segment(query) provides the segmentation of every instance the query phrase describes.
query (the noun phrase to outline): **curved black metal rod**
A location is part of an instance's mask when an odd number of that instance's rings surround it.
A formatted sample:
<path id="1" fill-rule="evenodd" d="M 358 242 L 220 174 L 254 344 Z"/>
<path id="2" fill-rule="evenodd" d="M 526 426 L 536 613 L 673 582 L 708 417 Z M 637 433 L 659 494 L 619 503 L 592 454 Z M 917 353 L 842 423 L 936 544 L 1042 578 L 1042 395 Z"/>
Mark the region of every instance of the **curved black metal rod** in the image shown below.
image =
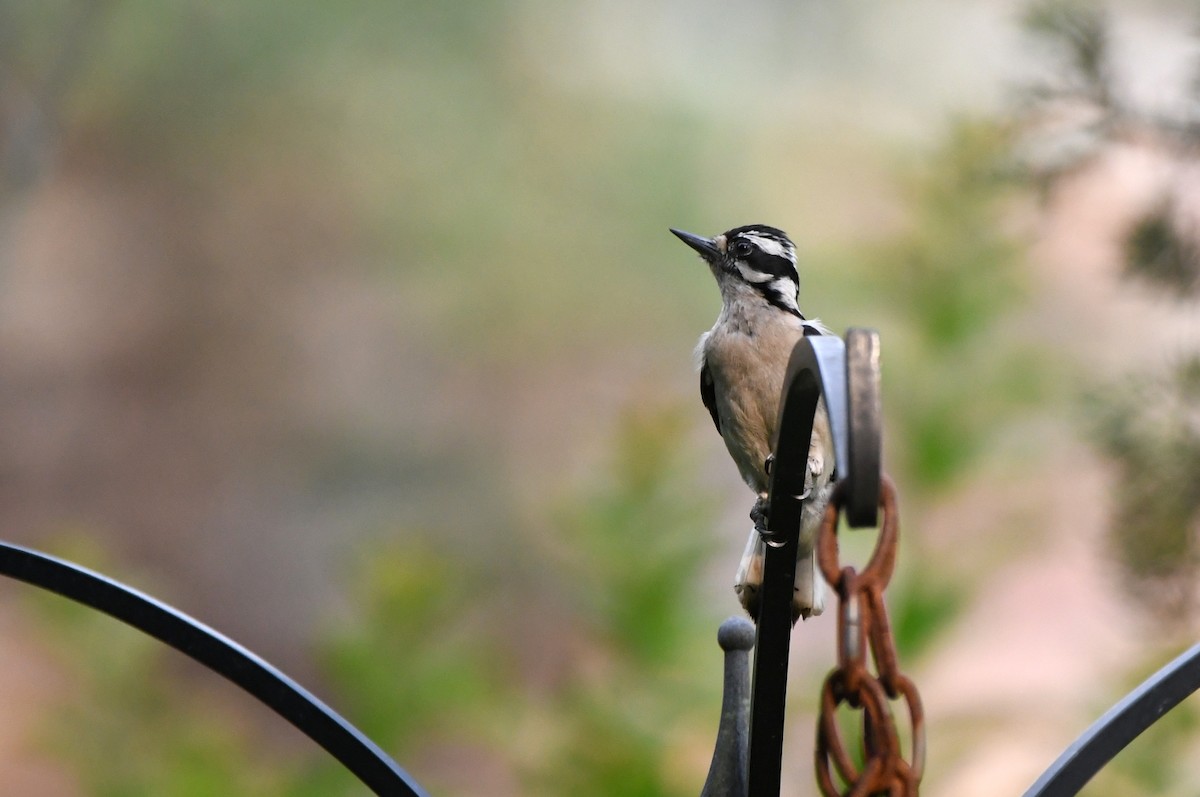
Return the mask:
<path id="1" fill-rule="evenodd" d="M 1024 797 L 1066 797 L 1077 794 L 1100 769 L 1138 736 L 1184 699 L 1200 689 L 1200 644 L 1196 644 L 1157 672 L 1110 709 L 1078 738 L 1059 757 L 1025 793 Z"/>
<path id="2" fill-rule="evenodd" d="M 788 666 L 792 625 L 791 610 L 802 502 L 791 497 L 802 494 L 817 401 L 823 396 L 833 433 L 837 470 L 846 484 L 847 500 L 859 507 L 857 516 L 847 518 L 855 526 L 874 525 L 879 497 L 881 440 L 878 332 L 862 329 L 849 329 L 845 342 L 832 335 L 806 336 L 794 346 L 785 378 L 770 489 L 769 528 L 782 545 L 767 547 L 757 630 L 752 704 L 750 718 L 749 795 L 779 795 Z M 869 496 L 870 511 L 860 509 Z"/>
<path id="3" fill-rule="evenodd" d="M 0 573 L 60 595 L 103 612 L 175 648 L 253 695 L 320 745 L 377 794 L 392 797 L 427 797 L 427 793 L 399 766 L 373 742 L 316 697 L 254 653 L 176 609 L 141 592 L 98 573 L 35 550 L 0 541 Z"/>

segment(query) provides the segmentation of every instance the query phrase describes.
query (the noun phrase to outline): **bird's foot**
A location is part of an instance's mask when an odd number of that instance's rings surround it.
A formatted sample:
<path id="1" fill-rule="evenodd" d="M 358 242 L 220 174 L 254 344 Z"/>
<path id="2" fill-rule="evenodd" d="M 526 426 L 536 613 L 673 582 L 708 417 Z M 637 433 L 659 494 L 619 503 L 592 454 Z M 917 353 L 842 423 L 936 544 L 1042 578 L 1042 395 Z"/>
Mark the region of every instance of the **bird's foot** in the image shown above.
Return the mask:
<path id="1" fill-rule="evenodd" d="M 774 547 L 778 547 L 783 544 L 783 540 L 777 537 L 768 527 L 769 503 L 767 496 L 763 494 L 758 497 L 750 512 L 750 517 L 754 524 L 754 528 L 765 542 Z"/>
<path id="2" fill-rule="evenodd" d="M 754 524 L 754 528 L 761 533 L 767 533 L 767 522 L 769 505 L 766 494 L 759 495 L 750 511 L 749 515 Z"/>

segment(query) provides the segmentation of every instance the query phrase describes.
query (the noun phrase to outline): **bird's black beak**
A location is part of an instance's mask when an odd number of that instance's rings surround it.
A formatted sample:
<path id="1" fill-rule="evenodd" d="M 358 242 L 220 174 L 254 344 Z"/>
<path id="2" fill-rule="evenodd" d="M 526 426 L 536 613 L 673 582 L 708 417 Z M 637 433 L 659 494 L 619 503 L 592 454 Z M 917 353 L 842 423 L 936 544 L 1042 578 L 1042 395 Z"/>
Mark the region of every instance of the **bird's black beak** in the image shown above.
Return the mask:
<path id="1" fill-rule="evenodd" d="M 702 237 L 686 231 L 670 228 L 670 232 L 700 254 L 706 261 L 713 261 L 721 256 L 721 251 L 714 239 Z"/>

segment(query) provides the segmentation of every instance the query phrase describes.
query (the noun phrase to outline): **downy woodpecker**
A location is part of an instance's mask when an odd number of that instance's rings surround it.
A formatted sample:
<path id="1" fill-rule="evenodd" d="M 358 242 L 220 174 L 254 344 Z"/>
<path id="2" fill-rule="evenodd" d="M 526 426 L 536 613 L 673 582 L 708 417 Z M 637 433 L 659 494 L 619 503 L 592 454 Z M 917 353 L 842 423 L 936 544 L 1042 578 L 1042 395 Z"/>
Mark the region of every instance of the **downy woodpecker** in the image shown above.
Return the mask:
<path id="1" fill-rule="evenodd" d="M 764 558 L 769 459 L 775 436 L 784 377 L 791 351 L 803 335 L 830 334 L 823 324 L 802 315 L 797 305 L 798 285 L 794 245 L 781 229 L 758 224 L 734 228 L 711 239 L 671 228 L 671 232 L 701 255 L 716 279 L 724 304 L 713 328 L 700 337 L 696 350 L 702 400 L 746 484 L 758 495 L 750 516 L 755 523 L 736 575 L 735 593 L 750 616 L 757 619 Z M 812 546 L 833 484 L 834 456 L 832 434 L 823 402 L 816 408 L 803 501 L 793 604 L 793 620 L 823 612 L 825 585 L 817 567 Z"/>

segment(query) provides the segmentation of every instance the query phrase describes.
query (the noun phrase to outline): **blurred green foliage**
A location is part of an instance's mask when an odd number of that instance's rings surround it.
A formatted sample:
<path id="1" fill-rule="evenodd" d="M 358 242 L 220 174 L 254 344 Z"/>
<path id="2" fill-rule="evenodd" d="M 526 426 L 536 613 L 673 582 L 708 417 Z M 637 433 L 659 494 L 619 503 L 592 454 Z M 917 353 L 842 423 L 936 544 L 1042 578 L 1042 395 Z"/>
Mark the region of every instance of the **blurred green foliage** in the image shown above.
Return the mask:
<path id="1" fill-rule="evenodd" d="M 906 485 L 928 495 L 966 476 L 977 457 L 1000 437 L 1010 423 L 1047 396 L 1045 365 L 1030 342 L 1005 325 L 1025 297 L 1022 254 L 1024 242 L 1012 218 L 1021 191 L 1011 159 L 1012 133 L 1001 121 L 963 120 L 951 126 L 943 141 L 903 179 L 906 228 L 874 247 L 862 293 L 878 303 L 867 316 L 876 318 L 889 343 L 883 370 L 890 430 L 887 456 L 897 462 Z"/>
<path id="2" fill-rule="evenodd" d="M 435 734 L 444 725 L 464 726 L 471 718 L 495 709 L 488 697 L 497 695 L 506 658 L 489 628 L 481 622 L 473 599 L 493 592 L 486 573 L 472 572 L 472 566 L 435 551 L 427 542 L 392 543 L 375 550 L 363 561 L 353 579 L 355 615 L 334 629 L 322 659 L 330 678 L 341 686 L 362 731 L 388 749 L 409 749 L 424 735 Z"/>
<path id="3" fill-rule="evenodd" d="M 560 539 L 571 543 L 560 548 L 564 566 L 555 570 L 569 574 L 575 598 L 590 621 L 621 649 L 634 657 L 633 665 L 654 668 L 676 662 L 682 643 L 705 629 L 700 620 L 712 619 L 708 613 L 698 612 L 690 596 L 696 588 L 694 578 L 715 548 L 712 540 L 697 530 L 704 529 L 713 505 L 695 493 L 695 485 L 678 477 L 685 454 L 679 449 L 690 426 L 687 413 L 675 408 L 661 411 L 628 410 L 615 441 L 616 466 L 590 497 L 559 510 L 554 526 Z"/>
<path id="4" fill-rule="evenodd" d="M 1017 186 L 1010 162 L 1011 136 L 1005 124 L 991 120 L 964 120 L 952 125 L 941 144 L 907 177 L 904 206 L 909 215 L 907 232 L 886 242 L 877 271 L 883 282 L 880 293 L 905 311 L 922 346 L 937 352 L 959 351 L 988 332 L 1021 298 L 1020 244 L 1004 217 L 1004 201 L 1011 200 Z"/>
<path id="5" fill-rule="evenodd" d="M 713 543 L 704 531 L 710 511 L 691 478 L 684 439 L 688 426 L 678 408 L 630 411 L 616 432 L 612 467 L 555 511 L 554 531 L 571 543 L 558 550 L 530 539 L 513 541 L 543 577 L 521 604 L 508 599 L 498 574 L 435 542 L 406 536 L 375 547 L 354 567 L 352 611 L 332 628 L 319 656 L 333 704 L 437 794 L 472 793 L 470 788 L 422 772 L 422 758 L 447 738 L 499 763 L 524 795 L 697 794 L 705 771 L 679 773 L 672 765 L 697 738 L 710 745 L 719 704 L 720 654 L 712 640 L 714 612 L 696 599 L 698 576 Z M 37 602 L 52 639 L 64 651 L 87 651 L 68 665 L 81 688 L 51 720 L 49 739 L 59 755 L 72 763 L 86 793 L 106 796 L 147 794 L 345 795 L 365 793 L 339 766 L 315 752 L 297 759 L 255 749 L 254 737 L 225 706 L 236 703 L 237 694 L 213 701 L 212 684 L 194 672 L 195 687 L 182 689 L 158 643 L 80 607 L 50 597 Z M 546 652 L 533 647 L 546 623 L 570 623 L 556 632 L 575 641 L 578 649 L 552 652 L 561 659 L 549 681 L 536 681 L 525 667 Z M 561 612 L 532 616 L 512 615 L 514 605 L 560 606 Z"/>
<path id="6" fill-rule="evenodd" d="M 932 647 L 935 642 L 967 606 L 971 595 L 970 590 L 951 574 L 936 572 L 919 564 L 910 564 L 905 567 L 904 577 L 888 591 L 887 597 L 892 631 L 899 656 L 903 662 L 915 662 Z M 911 562 L 914 557 L 906 557 L 906 561 Z"/>

